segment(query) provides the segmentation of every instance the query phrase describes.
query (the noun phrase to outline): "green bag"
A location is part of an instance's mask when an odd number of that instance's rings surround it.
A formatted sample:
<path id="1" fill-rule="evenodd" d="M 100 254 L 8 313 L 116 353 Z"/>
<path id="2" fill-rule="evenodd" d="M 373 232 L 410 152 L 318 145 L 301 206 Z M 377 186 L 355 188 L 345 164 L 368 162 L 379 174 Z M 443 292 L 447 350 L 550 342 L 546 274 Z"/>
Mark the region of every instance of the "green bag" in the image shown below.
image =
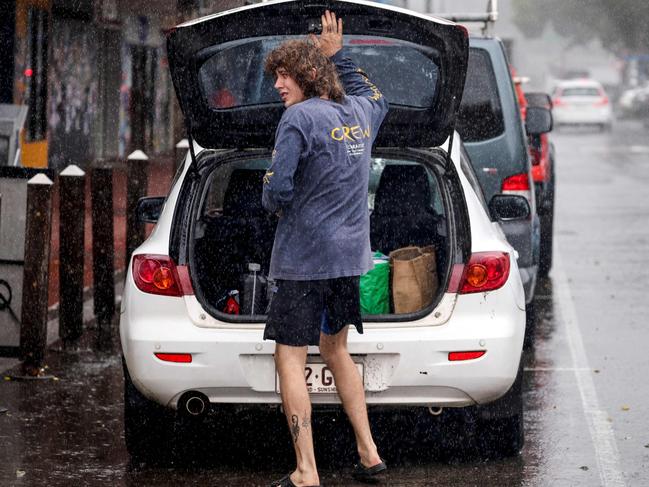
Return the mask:
<path id="1" fill-rule="evenodd" d="M 373 253 L 374 268 L 360 277 L 360 296 L 361 312 L 363 315 L 382 314 L 389 314 L 390 310 L 389 297 L 389 283 L 390 273 L 389 258 L 380 252 Z"/>

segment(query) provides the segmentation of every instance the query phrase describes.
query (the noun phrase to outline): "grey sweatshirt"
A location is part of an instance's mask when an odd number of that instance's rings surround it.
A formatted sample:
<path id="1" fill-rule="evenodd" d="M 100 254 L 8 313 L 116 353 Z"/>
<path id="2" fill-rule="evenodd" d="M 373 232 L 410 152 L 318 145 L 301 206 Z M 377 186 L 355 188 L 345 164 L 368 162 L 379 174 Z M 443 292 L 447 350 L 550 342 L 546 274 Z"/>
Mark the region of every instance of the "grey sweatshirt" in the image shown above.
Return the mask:
<path id="1" fill-rule="evenodd" d="M 271 259 L 269 278 L 290 280 L 313 280 L 362 275 L 372 268 L 369 234 L 368 183 L 372 144 L 388 109 L 388 103 L 380 92 L 360 69 L 340 51 L 332 57 L 347 94 L 341 103 L 314 97 L 291 106 L 284 112 L 277 129 L 271 165 L 265 175 L 262 202 L 267 211 L 280 214 Z"/>

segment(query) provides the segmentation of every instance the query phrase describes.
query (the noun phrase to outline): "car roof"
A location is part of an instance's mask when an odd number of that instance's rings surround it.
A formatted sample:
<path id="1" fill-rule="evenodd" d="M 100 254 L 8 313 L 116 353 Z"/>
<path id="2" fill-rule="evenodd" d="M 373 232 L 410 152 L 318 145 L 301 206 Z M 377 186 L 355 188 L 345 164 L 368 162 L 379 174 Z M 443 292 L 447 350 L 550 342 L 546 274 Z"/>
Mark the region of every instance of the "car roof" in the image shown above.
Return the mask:
<path id="1" fill-rule="evenodd" d="M 558 82 L 556 86 L 561 88 L 576 87 L 593 87 L 602 88 L 602 84 L 597 81 L 592 79 L 577 79 L 575 80 L 565 80 Z"/>

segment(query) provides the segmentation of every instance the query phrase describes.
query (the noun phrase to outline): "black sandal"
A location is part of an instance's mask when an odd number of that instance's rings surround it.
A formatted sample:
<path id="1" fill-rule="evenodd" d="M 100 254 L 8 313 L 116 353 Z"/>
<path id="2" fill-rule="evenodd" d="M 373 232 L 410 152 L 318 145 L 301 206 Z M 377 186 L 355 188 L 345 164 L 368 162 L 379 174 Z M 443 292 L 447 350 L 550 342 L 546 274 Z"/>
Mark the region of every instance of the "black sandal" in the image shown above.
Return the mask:
<path id="1" fill-rule="evenodd" d="M 271 483 L 270 487 L 297 487 L 292 481 L 290 477 L 290 473 L 284 477 Z M 322 487 L 319 485 L 315 485 L 313 486 L 308 486 L 311 487 Z"/>
<path id="2" fill-rule="evenodd" d="M 379 483 L 382 476 L 378 477 L 378 475 L 386 471 L 387 470 L 387 466 L 383 460 L 381 462 L 371 467 L 367 467 L 363 466 L 360 462 L 354 466 L 352 473 L 352 477 L 356 480 L 360 482 L 371 484 L 375 484 Z"/>

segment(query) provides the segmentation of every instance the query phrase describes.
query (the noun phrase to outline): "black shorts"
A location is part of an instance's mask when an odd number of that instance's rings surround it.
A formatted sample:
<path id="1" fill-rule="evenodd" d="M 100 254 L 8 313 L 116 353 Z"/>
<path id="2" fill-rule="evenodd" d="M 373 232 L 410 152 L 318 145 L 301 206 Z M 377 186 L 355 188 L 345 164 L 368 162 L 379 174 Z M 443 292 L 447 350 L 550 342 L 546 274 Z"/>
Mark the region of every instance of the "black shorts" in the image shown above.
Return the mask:
<path id="1" fill-rule="evenodd" d="M 274 340 L 276 343 L 293 346 L 319 345 L 320 332 L 333 336 L 349 324 L 354 325 L 359 333 L 363 333 L 360 308 L 359 275 L 332 279 L 303 281 L 278 280 L 276 284 L 277 288 L 271 299 L 264 335 L 264 339 Z"/>

